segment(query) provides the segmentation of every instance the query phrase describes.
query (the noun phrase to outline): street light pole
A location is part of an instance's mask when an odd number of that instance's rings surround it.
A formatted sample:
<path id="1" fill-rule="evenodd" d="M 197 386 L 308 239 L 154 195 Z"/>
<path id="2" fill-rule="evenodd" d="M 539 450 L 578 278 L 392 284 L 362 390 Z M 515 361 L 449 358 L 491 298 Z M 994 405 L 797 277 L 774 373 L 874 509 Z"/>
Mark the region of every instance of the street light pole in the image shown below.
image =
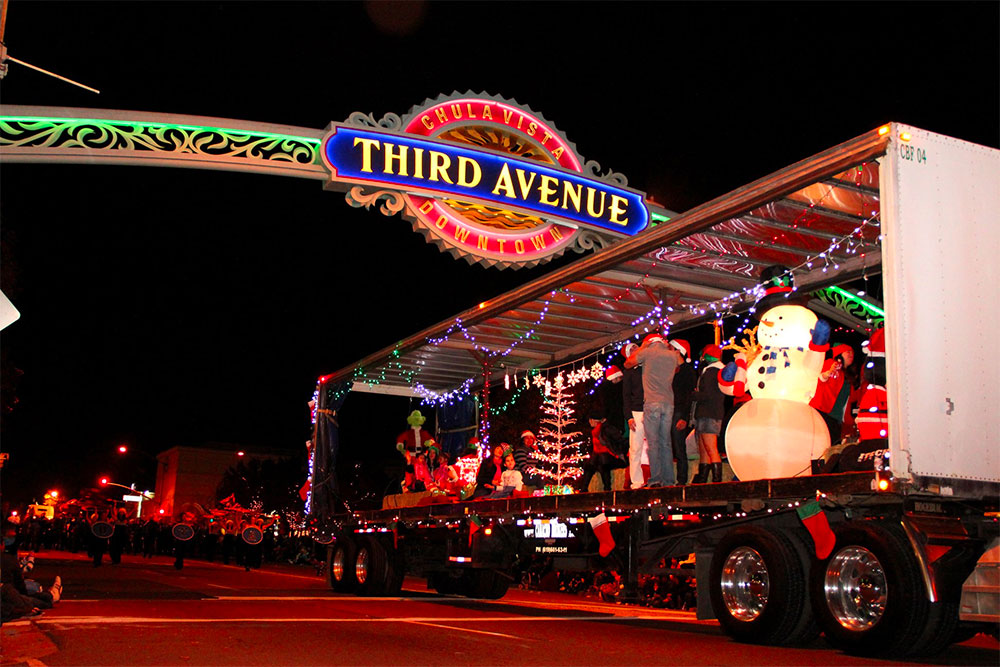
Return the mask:
<path id="1" fill-rule="evenodd" d="M 134 485 L 130 487 L 120 484 L 112 482 L 106 478 L 101 478 L 100 482 L 102 486 L 115 486 L 132 492 L 138 494 L 139 498 L 137 512 L 137 518 L 141 518 L 141 512 L 142 500 L 143 498 L 152 499 L 146 492 L 140 491 L 134 488 Z"/>

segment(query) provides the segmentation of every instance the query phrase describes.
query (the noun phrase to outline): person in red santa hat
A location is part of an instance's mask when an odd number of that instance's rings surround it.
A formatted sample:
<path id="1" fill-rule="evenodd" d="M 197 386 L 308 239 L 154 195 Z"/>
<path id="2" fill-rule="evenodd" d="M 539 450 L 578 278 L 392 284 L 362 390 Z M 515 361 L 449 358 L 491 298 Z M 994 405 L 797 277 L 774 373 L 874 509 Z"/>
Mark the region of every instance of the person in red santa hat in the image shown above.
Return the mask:
<path id="1" fill-rule="evenodd" d="M 852 389 L 852 383 L 848 380 L 850 368 L 854 361 L 854 349 L 848 344 L 836 344 L 831 351 L 831 358 L 825 360 L 817 384 L 814 397 L 808 404 L 820 412 L 830 431 L 831 444 L 835 445 L 840 442 L 844 420 Z"/>
<path id="2" fill-rule="evenodd" d="M 831 458 L 824 472 L 839 472 L 873 470 L 875 459 L 885 456 L 888 451 L 888 406 L 886 384 L 885 348 L 884 328 L 874 332 L 863 348 L 868 358 L 864 368 L 864 393 L 861 398 L 855 421 L 859 431 L 859 443 L 846 445 L 837 458 Z"/>
<path id="3" fill-rule="evenodd" d="M 677 349 L 669 345 L 660 333 L 654 332 L 647 335 L 639 349 L 633 352 L 625 362 L 625 368 L 633 368 L 638 365 L 643 366 L 643 419 L 650 464 L 650 477 L 647 483 L 648 487 L 670 486 L 675 483 L 671 437 L 674 410 L 673 379 L 683 360 Z"/>
<path id="4" fill-rule="evenodd" d="M 723 368 L 722 359 L 723 352 L 719 345 L 712 344 L 705 347 L 702 352 L 702 370 L 695 396 L 696 403 L 695 410 L 696 435 L 699 449 L 699 469 L 691 483 L 706 483 L 710 472 L 713 482 L 721 482 L 723 474 L 721 459 L 718 449 L 718 438 L 722 431 L 725 408 L 725 396 L 719 387 L 718 374 Z"/>

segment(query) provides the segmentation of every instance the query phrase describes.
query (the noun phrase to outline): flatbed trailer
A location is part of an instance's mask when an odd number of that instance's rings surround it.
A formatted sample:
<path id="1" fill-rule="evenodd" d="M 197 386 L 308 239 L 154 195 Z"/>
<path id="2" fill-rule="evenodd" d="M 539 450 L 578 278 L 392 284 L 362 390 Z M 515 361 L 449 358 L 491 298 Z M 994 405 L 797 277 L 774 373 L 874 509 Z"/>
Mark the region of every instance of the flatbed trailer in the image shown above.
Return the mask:
<path id="1" fill-rule="evenodd" d="M 639 283 L 688 296 L 712 297 L 741 285 L 739 277 L 778 253 L 795 253 L 793 242 L 815 246 L 816 239 L 834 239 L 829 249 L 804 262 L 800 284 L 811 291 L 866 275 L 881 275 L 884 287 L 889 429 L 888 452 L 875 458 L 873 471 L 593 493 L 460 502 L 314 516 L 318 539 L 328 544 L 330 586 L 339 591 L 370 595 L 397 593 L 405 573 L 424 576 L 438 592 L 497 599 L 507 591 L 517 560 L 544 554 L 561 570 L 614 570 L 622 577 L 624 600 L 636 599 L 639 575 L 676 572 L 670 561 L 694 556 L 699 618 L 717 618 L 728 635 L 745 642 L 779 644 L 802 643 L 822 632 L 834 646 L 853 653 L 900 656 L 929 655 L 976 631 L 998 632 L 1000 589 L 1000 477 L 995 353 L 986 341 L 1000 326 L 996 306 L 1000 152 L 892 123 L 693 209 L 673 220 L 414 335 L 324 379 L 333 382 L 362 377 L 362 366 L 391 383 L 391 369 L 444 360 L 439 378 L 469 346 L 439 344 L 459 323 L 466 331 L 499 337 L 504 322 L 523 323 L 527 313 L 549 312 L 544 325 L 568 341 L 589 310 L 593 329 L 607 332 L 567 345 L 549 360 L 571 359 L 585 349 L 625 340 L 642 330 L 602 287 L 617 279 L 619 287 L 646 271 Z M 747 261 L 743 267 L 734 253 L 717 259 L 690 253 L 688 248 L 712 245 L 702 236 L 737 244 Z M 693 307 L 673 314 L 674 330 L 711 322 L 718 314 Z M 784 230 L 784 243 L 758 250 L 757 228 Z M 574 297 L 559 308 L 549 303 L 562 290 Z M 848 251 L 840 245 L 838 223 L 847 225 Z M 525 364 L 540 362 L 526 341 Z M 962 364 L 951 361 L 949 349 L 962 349 Z M 994 359 L 994 369 L 965 363 Z"/>

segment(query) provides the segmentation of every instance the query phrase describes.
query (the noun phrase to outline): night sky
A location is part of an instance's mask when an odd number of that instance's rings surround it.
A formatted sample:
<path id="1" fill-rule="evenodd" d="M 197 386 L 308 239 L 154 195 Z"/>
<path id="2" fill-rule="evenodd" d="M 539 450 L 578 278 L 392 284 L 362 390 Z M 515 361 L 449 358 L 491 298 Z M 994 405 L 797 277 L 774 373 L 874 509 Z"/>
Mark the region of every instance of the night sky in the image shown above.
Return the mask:
<path id="1" fill-rule="evenodd" d="M 14 64 L 0 86 L 3 103 L 179 113 L 321 128 L 356 111 L 399 114 L 440 93 L 471 90 L 503 95 L 542 114 L 574 142 L 580 154 L 628 176 L 629 184 L 678 212 L 893 120 L 990 146 L 1000 145 L 1000 3 L 635 3 L 480 3 L 380 4 L 263 2 L 63 3 L 10 0 L 5 39 L 12 56 L 101 89 L 97 96 Z M 142 459 L 174 445 L 220 442 L 285 449 L 303 455 L 314 379 L 573 259 L 575 255 L 529 271 L 485 269 L 440 253 L 399 218 L 352 208 L 316 181 L 261 175 L 148 167 L 7 164 L 0 166 L 3 289 L 23 315 L 1 334 L 5 385 L 18 374 L 13 410 L 2 415 L 2 449 L 12 455 L 2 477 L 4 500 L 31 499 L 56 486 L 71 494 L 103 472 L 151 486 L 154 468 Z M 341 414 L 345 429 L 362 435 L 344 446 L 377 447 L 406 426 L 407 400 L 378 402 L 352 395 Z M 123 443 L 137 451 L 130 462 L 115 459 L 114 448 Z"/>

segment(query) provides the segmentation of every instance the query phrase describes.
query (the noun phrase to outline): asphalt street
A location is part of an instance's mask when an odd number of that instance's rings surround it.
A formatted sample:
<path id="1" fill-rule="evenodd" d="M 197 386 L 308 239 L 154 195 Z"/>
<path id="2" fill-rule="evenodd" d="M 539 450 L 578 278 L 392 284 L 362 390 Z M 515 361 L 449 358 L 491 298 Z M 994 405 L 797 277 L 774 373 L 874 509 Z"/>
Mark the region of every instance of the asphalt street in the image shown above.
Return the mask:
<path id="1" fill-rule="evenodd" d="M 890 661 L 855 658 L 830 649 L 821 639 L 805 647 L 777 648 L 738 644 L 726 638 L 715 621 L 697 621 L 692 613 L 610 604 L 586 597 L 512 589 L 501 601 L 479 601 L 430 593 L 422 580 L 408 578 L 401 597 L 365 598 L 334 594 L 311 568 L 275 565 L 248 572 L 237 566 L 191 560 L 178 572 L 169 558 L 125 556 L 121 565 L 94 568 L 84 555 L 52 552 L 37 557 L 36 578 L 45 585 L 58 573 L 64 582 L 64 599 L 36 619 L 9 622 L 2 627 L 3 665 L 50 665 L 470 665 L 833 665 L 894 664 Z M 997 665 L 1000 661 L 1000 644 L 982 634 L 923 664 Z"/>

